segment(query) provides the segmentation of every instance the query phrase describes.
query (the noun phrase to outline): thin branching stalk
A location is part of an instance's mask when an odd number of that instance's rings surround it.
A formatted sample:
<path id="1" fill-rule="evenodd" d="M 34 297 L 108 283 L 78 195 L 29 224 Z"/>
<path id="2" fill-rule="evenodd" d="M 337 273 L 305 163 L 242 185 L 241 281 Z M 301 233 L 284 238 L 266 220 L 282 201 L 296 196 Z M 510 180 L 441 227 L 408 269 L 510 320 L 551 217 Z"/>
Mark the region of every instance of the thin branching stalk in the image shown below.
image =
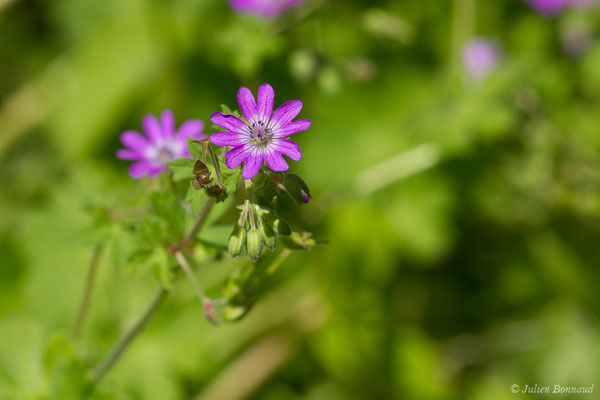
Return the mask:
<path id="1" fill-rule="evenodd" d="M 223 185 L 220 170 L 217 160 L 213 151 L 209 143 L 207 146 L 212 162 L 214 166 L 217 179 L 218 183 L 222 188 Z"/>
<path id="2" fill-rule="evenodd" d="M 86 281 L 76 321 L 72 333 L 73 339 L 78 339 L 81 333 L 86 317 L 88 313 L 89 305 L 94 285 L 103 246 L 99 244 L 94 246 L 92 257 L 89 264 Z"/>
<path id="3" fill-rule="evenodd" d="M 166 297 L 168 292 L 164 287 L 160 286 L 142 314 L 138 318 L 134 324 L 119 340 L 101 363 L 94 369 L 91 387 L 97 384 L 102 378 L 114 365 L 128 346 L 133 340 L 143 329 L 146 324 L 155 314 Z M 174 254 L 182 254 L 178 251 L 194 240 L 196 235 L 206 220 L 214 203 L 213 199 L 208 199 L 205 204 L 192 228 L 178 243 Z"/>
<path id="4" fill-rule="evenodd" d="M 175 251 L 174 256 L 180 266 L 185 272 L 193 287 L 199 300 L 203 304 L 208 298 L 202 289 L 197 281 L 195 276 L 191 268 L 184 255 L 179 251 Z"/>
<path id="5" fill-rule="evenodd" d="M 113 366 L 127 347 L 132 341 L 143 329 L 148 322 L 154 315 L 166 297 L 168 292 L 164 287 L 160 286 L 155 293 L 151 301 L 143 312 L 138 318 L 132 327 L 123 335 L 105 358 L 95 369 L 93 373 L 93 384 L 97 384 L 102 378 Z"/>
<path id="6" fill-rule="evenodd" d="M 214 204 L 214 199 L 210 198 L 206 200 L 206 201 L 197 219 L 193 226 L 190 230 L 182 239 L 177 246 L 177 249 L 180 249 L 184 247 L 194 239 L 197 233 L 201 228 L 205 221 L 211 209 Z"/>

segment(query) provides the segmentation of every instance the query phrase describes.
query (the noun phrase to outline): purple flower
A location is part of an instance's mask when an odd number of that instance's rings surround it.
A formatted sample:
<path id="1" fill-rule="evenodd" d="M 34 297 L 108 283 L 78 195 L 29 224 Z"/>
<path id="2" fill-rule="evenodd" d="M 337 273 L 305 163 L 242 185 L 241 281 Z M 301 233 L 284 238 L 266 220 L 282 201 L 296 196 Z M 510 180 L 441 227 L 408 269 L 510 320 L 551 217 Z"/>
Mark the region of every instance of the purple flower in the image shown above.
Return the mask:
<path id="1" fill-rule="evenodd" d="M 214 133 L 210 137 L 210 141 L 215 145 L 234 146 L 226 154 L 226 166 L 232 170 L 245 161 L 242 173 L 244 179 L 250 179 L 257 174 L 264 160 L 269 168 L 274 171 L 284 171 L 290 168 L 281 155 L 285 155 L 296 161 L 300 160 L 302 154 L 297 144 L 285 138 L 291 135 L 309 128 L 311 121 L 304 119 L 292 121 L 302 109 L 302 102 L 298 100 L 292 100 L 283 104 L 273 112 L 274 92 L 272 87 L 265 82 L 259 87 L 257 103 L 249 88 L 244 87 L 240 88 L 237 95 L 238 102 L 246 122 L 234 116 L 216 112 L 210 118 L 211 122 L 221 127 L 227 131 Z"/>
<path id="2" fill-rule="evenodd" d="M 498 47 L 498 46 L 488 40 L 480 38 L 469 40 L 463 47 L 463 63 L 468 73 L 475 78 L 482 78 L 495 68 L 501 57 L 501 52 Z"/>
<path id="3" fill-rule="evenodd" d="M 163 110 L 159 122 L 155 116 L 148 114 L 143 119 L 143 127 L 146 137 L 135 131 L 130 130 L 123 133 L 120 138 L 126 149 L 118 150 L 117 157 L 124 160 L 137 161 L 130 167 L 129 172 L 132 178 L 139 179 L 146 175 L 152 177 L 165 170 L 168 162 L 183 157 L 192 158 L 188 151 L 187 140 L 190 136 L 200 141 L 208 136 L 201 133 L 205 127 L 202 121 L 195 119 L 186 120 L 176 132 L 174 116 L 170 110 Z"/>
<path id="4" fill-rule="evenodd" d="M 264 18 L 272 18 L 283 14 L 290 7 L 303 3 L 305 0 L 230 0 L 230 5 L 236 12 L 256 14 L 261 16 Z"/>
<path id="5" fill-rule="evenodd" d="M 528 0 L 529 5 L 540 13 L 549 16 L 554 16 L 560 14 L 569 4 L 570 0 Z"/>
<path id="6" fill-rule="evenodd" d="M 597 0 L 568 0 L 570 4 L 576 7 L 580 8 L 584 8 L 592 5 L 593 4 L 597 3 Z"/>

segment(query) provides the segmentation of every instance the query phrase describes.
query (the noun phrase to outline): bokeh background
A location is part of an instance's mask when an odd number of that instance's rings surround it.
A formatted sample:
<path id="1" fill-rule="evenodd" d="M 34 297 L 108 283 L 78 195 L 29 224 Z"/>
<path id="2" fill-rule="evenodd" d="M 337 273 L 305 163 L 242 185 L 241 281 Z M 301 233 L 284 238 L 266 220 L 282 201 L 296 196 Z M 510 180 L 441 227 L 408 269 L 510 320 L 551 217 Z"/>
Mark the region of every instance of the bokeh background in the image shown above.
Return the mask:
<path id="1" fill-rule="evenodd" d="M 223 102 L 235 108 L 235 91 L 243 85 L 255 90 L 264 81 L 275 87 L 277 105 L 294 98 L 304 101 L 301 117 L 313 120 L 312 128 L 295 136 L 305 155 L 290 167 L 311 186 L 313 201 L 298 209 L 293 222 L 329 244 L 289 256 L 252 312 L 242 322 L 215 327 L 206 320 L 188 282 L 180 278 L 162 309 L 102 383 L 100 399 L 180 399 L 503 399 L 536 396 L 510 393 L 510 385 L 595 386 L 595 392 L 578 398 L 600 399 L 600 297 L 598 293 L 600 255 L 600 10 L 593 4 L 586 8 L 568 7 L 559 16 L 543 16 L 523 1 L 447 0 L 309 0 L 273 20 L 235 13 L 224 0 L 53 0 L 1 0 L 0 13 L 0 399 L 70 399 L 87 366 L 96 363 L 144 307 L 156 285 L 152 269 L 120 266 L 108 248 L 101 260 L 89 316 L 79 341 L 70 336 L 94 244 L 86 234 L 89 202 L 134 190 L 136 183 L 127 175 L 127 163 L 115 158 L 121 131 L 140 128 L 143 115 L 171 108 L 178 122 L 191 118 L 207 119 Z M 500 62 L 483 77 L 471 76 L 462 63 L 463 44 L 482 35 L 503 50 Z M 199 271 L 200 280 L 211 290 L 220 286 L 221 272 L 246 262 L 222 260 Z"/>

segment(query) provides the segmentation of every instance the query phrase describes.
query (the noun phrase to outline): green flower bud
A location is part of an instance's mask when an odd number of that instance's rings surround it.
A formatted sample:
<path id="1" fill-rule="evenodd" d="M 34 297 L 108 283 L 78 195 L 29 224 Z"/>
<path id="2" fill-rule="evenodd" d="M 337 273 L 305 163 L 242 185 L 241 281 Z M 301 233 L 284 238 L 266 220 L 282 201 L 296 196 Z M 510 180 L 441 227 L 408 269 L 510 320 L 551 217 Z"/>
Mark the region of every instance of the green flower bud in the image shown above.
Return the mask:
<path id="1" fill-rule="evenodd" d="M 247 233 L 246 238 L 246 246 L 247 254 L 250 259 L 254 261 L 258 260 L 259 257 L 262 251 L 263 242 L 261 233 L 255 228 L 251 228 Z"/>
<path id="2" fill-rule="evenodd" d="M 299 204 L 304 204 L 308 203 L 311 197 L 309 188 L 303 180 L 298 176 L 294 174 L 286 174 L 283 181 L 284 186 L 287 191 L 292 198 Z"/>
<path id="3" fill-rule="evenodd" d="M 228 243 L 228 251 L 231 257 L 236 257 L 241 254 L 244 248 L 246 241 L 246 231 L 236 224 L 230 236 Z"/>
<path id="4" fill-rule="evenodd" d="M 273 222 L 273 228 L 274 230 L 278 235 L 287 236 L 291 234 L 291 230 L 288 224 L 283 220 L 279 218 L 275 218 Z"/>
<path id="5" fill-rule="evenodd" d="M 259 230 L 262 236 L 264 245 L 271 250 L 274 250 L 276 246 L 276 237 L 274 232 L 271 226 L 265 220 L 261 220 L 259 226 Z"/>
<path id="6" fill-rule="evenodd" d="M 247 306 L 243 305 L 227 305 L 223 312 L 223 319 L 228 322 L 238 321 L 245 316 L 250 309 L 252 305 Z"/>

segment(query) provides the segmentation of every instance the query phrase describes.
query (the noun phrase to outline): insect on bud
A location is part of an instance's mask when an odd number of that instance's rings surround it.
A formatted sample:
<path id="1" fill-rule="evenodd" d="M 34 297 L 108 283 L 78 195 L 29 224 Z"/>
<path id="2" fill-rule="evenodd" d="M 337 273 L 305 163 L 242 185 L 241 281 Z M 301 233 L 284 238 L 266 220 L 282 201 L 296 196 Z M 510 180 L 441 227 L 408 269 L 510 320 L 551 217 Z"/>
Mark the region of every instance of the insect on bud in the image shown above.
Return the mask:
<path id="1" fill-rule="evenodd" d="M 253 261 L 257 261 L 262 251 L 263 242 L 261 233 L 255 228 L 251 228 L 247 233 L 246 238 L 246 248 L 248 257 Z"/>
<path id="2" fill-rule="evenodd" d="M 200 160 L 196 160 L 193 167 L 193 173 L 195 177 L 197 183 L 201 186 L 208 185 L 213 181 L 210 177 L 210 171 L 206 165 Z"/>
<path id="3" fill-rule="evenodd" d="M 239 256 L 242 252 L 244 248 L 246 241 L 246 232 L 243 228 L 236 224 L 230 236 L 228 243 L 228 251 L 231 257 L 235 257 Z"/>
<path id="4" fill-rule="evenodd" d="M 309 188 L 306 184 L 298 175 L 292 174 L 286 174 L 283 181 L 284 186 L 287 191 L 292 198 L 299 204 L 304 204 L 308 203 L 311 197 Z"/>

